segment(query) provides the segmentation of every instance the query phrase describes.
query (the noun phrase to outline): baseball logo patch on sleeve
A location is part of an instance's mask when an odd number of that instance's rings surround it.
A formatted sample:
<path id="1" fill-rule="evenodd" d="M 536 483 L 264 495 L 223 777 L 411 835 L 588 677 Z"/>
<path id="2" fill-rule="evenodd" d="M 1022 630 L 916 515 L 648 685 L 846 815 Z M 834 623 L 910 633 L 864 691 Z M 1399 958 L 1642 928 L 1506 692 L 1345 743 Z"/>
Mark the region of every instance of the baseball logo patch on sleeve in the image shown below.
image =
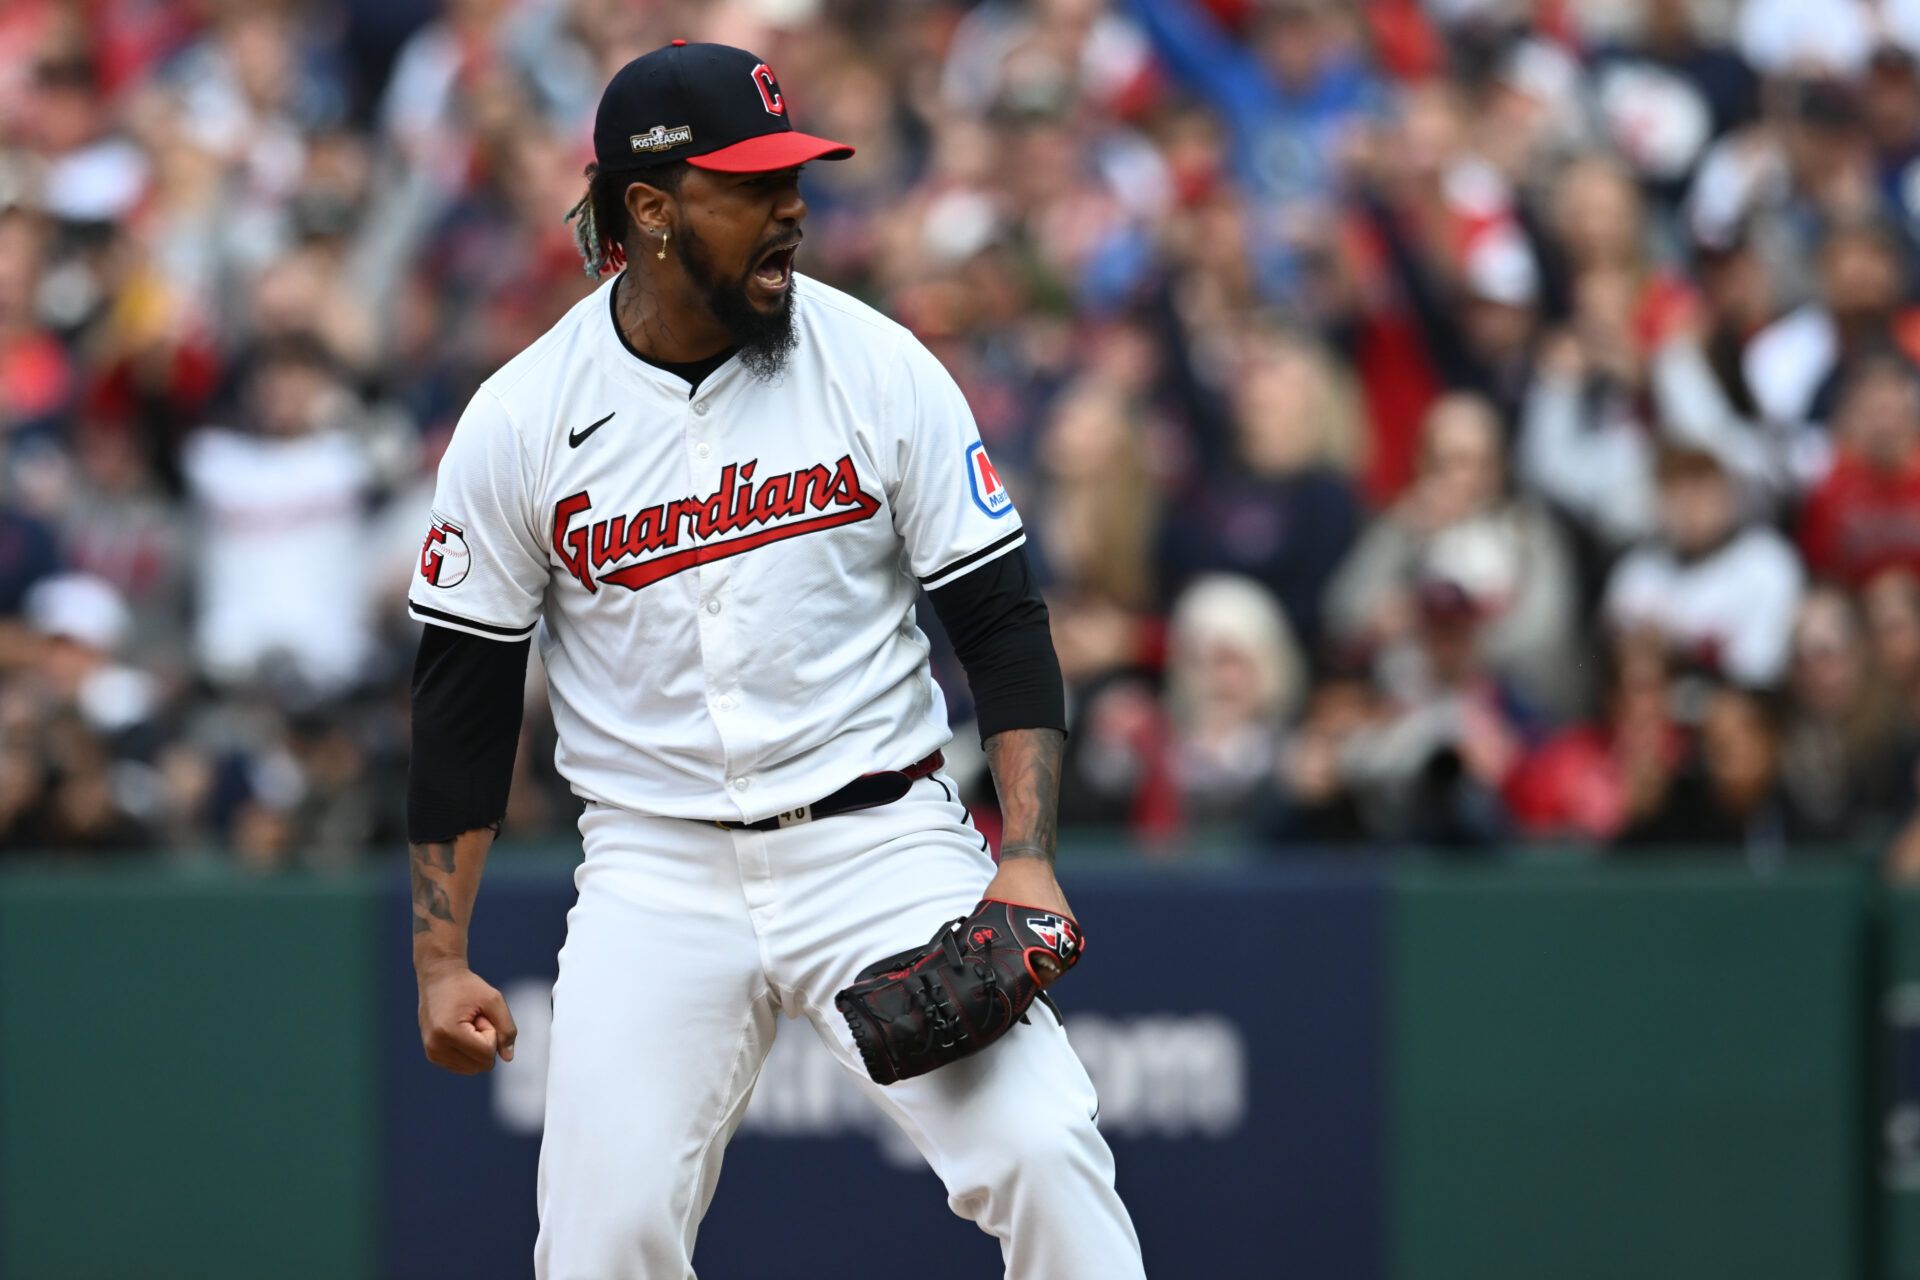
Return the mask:
<path id="1" fill-rule="evenodd" d="M 976 441 L 968 446 L 965 455 L 969 483 L 973 501 L 987 516 L 998 519 L 1012 509 L 1012 500 L 989 458 L 983 443 Z"/>
<path id="2" fill-rule="evenodd" d="M 450 588 L 459 584 L 468 574 L 471 564 L 471 554 L 463 535 L 463 527 L 437 514 L 432 514 L 432 522 L 423 544 L 420 557 L 420 574 L 428 584 L 440 588 Z"/>

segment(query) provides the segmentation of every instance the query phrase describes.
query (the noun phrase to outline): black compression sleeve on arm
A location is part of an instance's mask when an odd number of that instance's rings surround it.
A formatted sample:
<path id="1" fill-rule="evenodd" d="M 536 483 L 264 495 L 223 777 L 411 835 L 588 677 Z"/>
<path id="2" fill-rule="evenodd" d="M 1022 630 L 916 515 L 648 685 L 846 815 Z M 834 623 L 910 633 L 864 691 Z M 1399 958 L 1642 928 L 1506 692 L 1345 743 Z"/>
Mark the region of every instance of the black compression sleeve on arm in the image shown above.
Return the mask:
<path id="1" fill-rule="evenodd" d="M 530 639 L 499 642 L 428 624 L 423 631 L 412 684 L 412 750 L 408 781 L 407 824 L 410 844 L 449 840 L 468 831 L 497 826 L 505 812 L 520 728 Z"/>
<path id="2" fill-rule="evenodd" d="M 1058 660 L 1051 639 L 1048 614 L 1024 548 L 1017 547 L 928 594 L 966 672 L 976 709 L 981 741 L 1005 730 L 1024 728 L 1066 729 L 1064 690 Z"/>

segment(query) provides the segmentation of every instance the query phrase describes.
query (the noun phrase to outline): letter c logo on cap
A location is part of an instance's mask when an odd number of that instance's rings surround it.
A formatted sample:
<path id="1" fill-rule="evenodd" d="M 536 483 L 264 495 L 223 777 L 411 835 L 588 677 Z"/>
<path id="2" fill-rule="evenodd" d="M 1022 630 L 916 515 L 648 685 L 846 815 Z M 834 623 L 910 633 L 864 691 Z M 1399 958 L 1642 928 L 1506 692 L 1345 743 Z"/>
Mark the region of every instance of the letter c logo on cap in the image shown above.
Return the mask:
<path id="1" fill-rule="evenodd" d="M 769 65 L 763 62 L 753 68 L 751 75 L 764 107 L 769 114 L 784 115 L 785 105 L 774 74 Z"/>

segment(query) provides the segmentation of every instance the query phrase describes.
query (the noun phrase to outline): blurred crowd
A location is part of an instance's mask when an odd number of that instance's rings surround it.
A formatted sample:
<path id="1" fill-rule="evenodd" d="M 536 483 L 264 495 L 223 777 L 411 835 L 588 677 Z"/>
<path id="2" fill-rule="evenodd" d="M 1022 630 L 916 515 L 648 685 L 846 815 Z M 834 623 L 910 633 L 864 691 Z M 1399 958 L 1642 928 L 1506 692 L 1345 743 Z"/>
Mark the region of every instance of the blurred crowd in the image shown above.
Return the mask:
<path id="1" fill-rule="evenodd" d="M 225 850 L 250 865 L 348 861 L 402 840 L 408 673 L 418 633 L 402 609 L 439 455 L 472 389 L 590 289 L 561 216 L 579 198 L 598 89 L 623 62 L 677 35 L 749 46 L 776 65 L 803 127 L 857 145 L 853 163 L 811 167 L 805 270 L 909 324 L 956 375 L 1023 514 L 1047 589 L 1072 708 L 1063 825 L 1117 828 L 1170 857 L 1216 829 L 1276 851 L 1567 843 L 1621 857 L 1712 847 L 1756 860 L 1858 850 L 1920 875 L 1920 0 L 444 0 L 6 0 L 0 28 L 0 851 Z M 565 836 L 577 810 L 551 768 L 552 729 L 535 669 L 508 833 Z M 937 649 L 962 744 L 971 736 L 964 678 Z"/>

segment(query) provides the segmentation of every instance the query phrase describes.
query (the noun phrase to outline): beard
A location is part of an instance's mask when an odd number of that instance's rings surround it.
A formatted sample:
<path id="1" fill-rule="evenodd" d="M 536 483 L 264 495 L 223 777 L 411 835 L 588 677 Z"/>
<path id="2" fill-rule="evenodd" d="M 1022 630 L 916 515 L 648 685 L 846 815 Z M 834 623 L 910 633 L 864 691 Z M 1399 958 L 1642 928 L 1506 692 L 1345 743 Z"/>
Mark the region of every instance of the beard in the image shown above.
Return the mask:
<path id="1" fill-rule="evenodd" d="M 681 264 L 713 316 L 726 329 L 744 368 L 753 376 L 764 381 L 781 374 L 798 337 L 793 322 L 792 298 L 798 280 L 789 273 L 787 288 L 772 311 L 755 307 L 747 294 L 752 266 L 772 243 L 764 247 L 748 259 L 749 264 L 736 279 L 723 279 L 714 267 L 703 241 L 685 227 L 671 242 Z"/>

